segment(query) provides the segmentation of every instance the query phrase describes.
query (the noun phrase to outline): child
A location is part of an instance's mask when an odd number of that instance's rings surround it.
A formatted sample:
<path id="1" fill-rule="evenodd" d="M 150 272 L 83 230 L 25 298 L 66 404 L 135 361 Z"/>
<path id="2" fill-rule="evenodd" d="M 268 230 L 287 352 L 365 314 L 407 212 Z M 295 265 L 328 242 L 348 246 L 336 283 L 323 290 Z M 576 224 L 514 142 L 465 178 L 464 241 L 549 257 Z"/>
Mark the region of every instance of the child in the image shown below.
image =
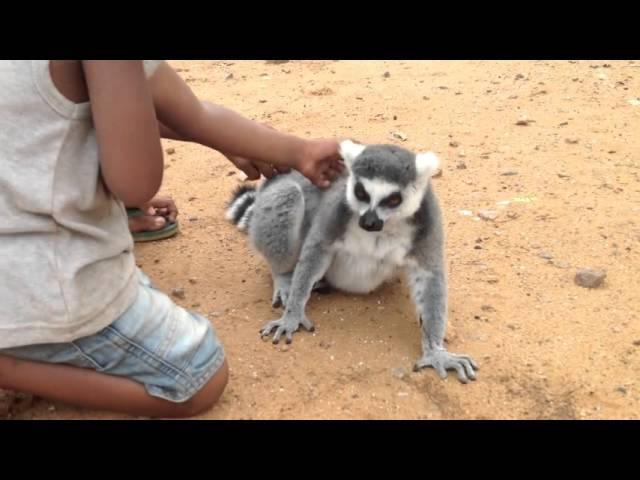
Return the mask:
<path id="1" fill-rule="evenodd" d="M 279 133 L 217 105 L 200 101 L 165 61 L 0 61 L 0 259 L 0 388 L 24 392 L 83 407 L 151 417 L 183 417 L 195 415 L 213 406 L 227 384 L 228 370 L 223 349 L 208 319 L 180 308 L 152 286 L 148 278 L 136 268 L 125 205 L 148 206 L 160 188 L 164 171 L 160 136 L 196 142 L 222 152 L 252 179 L 290 168 L 297 169 L 317 185 L 324 188 L 341 169 L 337 140 L 307 140 Z"/>

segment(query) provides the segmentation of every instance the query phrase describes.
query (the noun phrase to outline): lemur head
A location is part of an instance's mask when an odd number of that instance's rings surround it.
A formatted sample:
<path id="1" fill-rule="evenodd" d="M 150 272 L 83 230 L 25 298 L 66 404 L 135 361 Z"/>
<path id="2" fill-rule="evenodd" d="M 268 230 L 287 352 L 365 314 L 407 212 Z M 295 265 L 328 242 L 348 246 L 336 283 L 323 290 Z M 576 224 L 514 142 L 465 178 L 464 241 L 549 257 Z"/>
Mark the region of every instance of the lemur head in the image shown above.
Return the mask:
<path id="1" fill-rule="evenodd" d="M 351 209 L 358 214 L 360 227 L 368 231 L 382 231 L 385 222 L 409 218 L 418 210 L 429 185 L 430 178 L 439 166 L 439 159 L 431 152 L 415 154 L 403 148 L 391 145 L 361 145 L 346 139 L 340 145 L 340 152 L 349 171 L 349 177 L 346 194 L 347 202 Z"/>

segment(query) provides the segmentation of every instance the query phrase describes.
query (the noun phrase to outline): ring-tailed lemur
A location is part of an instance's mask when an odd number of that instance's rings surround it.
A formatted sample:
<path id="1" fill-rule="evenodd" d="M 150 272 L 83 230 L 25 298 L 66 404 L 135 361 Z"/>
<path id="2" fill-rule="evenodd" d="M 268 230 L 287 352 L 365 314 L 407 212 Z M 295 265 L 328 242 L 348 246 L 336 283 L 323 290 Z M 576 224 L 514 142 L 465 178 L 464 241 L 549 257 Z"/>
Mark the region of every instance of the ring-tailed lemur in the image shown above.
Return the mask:
<path id="1" fill-rule="evenodd" d="M 339 147 L 348 170 L 326 190 L 320 190 L 298 172 L 275 176 L 257 188 L 245 186 L 235 192 L 227 211 L 227 217 L 242 230 L 247 230 L 253 247 L 264 256 L 270 265 L 273 279 L 273 306 L 284 306 L 284 314 L 280 319 L 267 323 L 261 331 L 262 336 L 269 336 L 274 331 L 273 342 L 277 343 L 283 334 L 289 344 L 300 325 L 312 332 L 315 327 L 305 314 L 306 304 L 312 291 L 321 281 L 346 292 L 369 293 L 394 276 L 399 268 L 407 269 L 413 298 L 417 307 L 422 336 L 423 356 L 416 362 L 414 370 L 432 366 L 443 379 L 447 370 L 455 370 L 463 383 L 475 379 L 476 363 L 469 356 L 447 353 L 443 343 L 447 320 L 447 289 L 444 258 L 444 236 L 439 205 L 430 183 L 431 176 L 438 167 L 439 159 L 431 152 L 416 155 L 400 147 L 388 145 L 362 145 L 346 140 Z"/>

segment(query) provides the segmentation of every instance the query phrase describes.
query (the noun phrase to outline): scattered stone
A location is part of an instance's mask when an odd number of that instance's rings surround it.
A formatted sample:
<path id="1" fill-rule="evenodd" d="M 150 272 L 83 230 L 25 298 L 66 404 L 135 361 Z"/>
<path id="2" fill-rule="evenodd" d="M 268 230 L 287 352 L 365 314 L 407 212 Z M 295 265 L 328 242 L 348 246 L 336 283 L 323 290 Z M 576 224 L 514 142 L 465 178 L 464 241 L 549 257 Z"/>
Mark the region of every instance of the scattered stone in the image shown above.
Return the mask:
<path id="1" fill-rule="evenodd" d="M 515 124 L 515 125 L 520 126 L 529 126 L 533 121 L 534 120 L 524 119 L 519 119 Z"/>
<path id="2" fill-rule="evenodd" d="M 567 269 L 571 267 L 571 266 L 568 262 L 560 261 L 553 261 L 551 262 L 556 268 Z"/>
<path id="3" fill-rule="evenodd" d="M 456 169 L 461 169 L 459 170 L 466 169 L 467 169 L 467 166 L 465 162 L 463 161 L 461 161 L 456 164 Z"/>
<path id="4" fill-rule="evenodd" d="M 396 394 L 400 397 L 408 397 L 409 394 L 406 392 L 399 392 Z"/>
<path id="5" fill-rule="evenodd" d="M 479 217 L 484 220 L 491 221 L 495 220 L 499 216 L 499 212 L 492 210 L 481 210 L 477 213 Z"/>
<path id="6" fill-rule="evenodd" d="M 260 98 L 259 103 L 263 104 L 267 102 L 267 100 L 265 99 L 261 99 Z"/>
<path id="7" fill-rule="evenodd" d="M 530 95 L 533 97 L 534 96 L 547 94 L 548 92 L 545 90 L 540 90 L 538 91 L 534 92 Z"/>
<path id="8" fill-rule="evenodd" d="M 481 310 L 485 312 L 494 312 L 496 311 L 495 308 L 490 305 L 486 304 L 481 306 Z"/>
<path id="9" fill-rule="evenodd" d="M 171 291 L 172 296 L 173 296 L 179 299 L 184 299 L 185 297 L 185 292 L 184 288 L 173 288 Z"/>
<path id="10" fill-rule="evenodd" d="M 507 214 L 506 214 L 509 219 L 513 220 L 518 218 L 519 216 L 519 214 L 517 212 L 513 211 L 508 211 Z"/>
<path id="11" fill-rule="evenodd" d="M 279 351 L 284 352 L 286 352 L 290 350 L 290 345 L 285 343 L 286 344 L 281 345 L 279 349 Z"/>
<path id="12" fill-rule="evenodd" d="M 393 138 L 398 139 L 404 142 L 405 141 L 408 139 L 407 135 L 404 133 L 400 131 L 395 131 L 397 132 L 392 132 L 391 135 Z"/>
<path id="13" fill-rule="evenodd" d="M 189 283 L 194 284 L 198 283 L 197 282 L 197 278 L 193 277 L 188 279 Z"/>
<path id="14" fill-rule="evenodd" d="M 193 196 L 188 198 L 188 202 L 191 202 L 197 199 L 198 198 Z"/>
<path id="15" fill-rule="evenodd" d="M 401 367 L 396 367 L 391 370 L 391 372 L 392 376 L 396 378 L 401 380 L 407 377 L 407 370 Z"/>
<path id="16" fill-rule="evenodd" d="M 236 174 L 236 172 L 234 171 L 229 171 L 227 174 L 227 176 L 232 176 Z"/>
<path id="17" fill-rule="evenodd" d="M 543 251 L 538 252 L 538 256 L 546 260 L 550 260 L 553 259 L 553 255 L 550 253 L 546 251 L 542 250 Z"/>
<path id="18" fill-rule="evenodd" d="M 499 174 L 502 176 L 513 176 L 518 175 L 518 172 L 514 170 L 504 170 Z"/>
<path id="19" fill-rule="evenodd" d="M 603 282 L 606 277 L 606 273 L 605 271 L 586 268 L 584 269 L 579 269 L 576 274 L 574 279 L 576 284 L 583 287 L 588 288 L 596 288 L 602 285 Z"/>
<path id="20" fill-rule="evenodd" d="M 226 81 L 232 80 L 234 78 L 234 74 L 233 73 L 229 73 L 225 78 Z"/>
<path id="21" fill-rule="evenodd" d="M 166 155 L 173 155 L 175 152 L 175 148 L 171 147 L 169 148 L 168 148 L 164 151 L 168 154 Z"/>
<path id="22" fill-rule="evenodd" d="M 634 342 L 633 340 L 633 345 L 636 346 L 640 346 L 640 340 L 635 340 Z"/>
<path id="23" fill-rule="evenodd" d="M 570 177 L 569 175 L 561 173 L 558 173 L 557 176 L 562 179 L 569 179 Z"/>
<path id="24" fill-rule="evenodd" d="M 310 92 L 311 95 L 316 96 L 325 96 L 334 94 L 333 90 L 327 87 L 322 87 L 324 88 L 317 89 Z"/>
<path id="25" fill-rule="evenodd" d="M 432 175 L 432 178 L 438 178 L 442 176 L 443 174 L 443 170 L 441 168 L 437 168 Z"/>
<path id="26" fill-rule="evenodd" d="M 579 139 L 571 138 L 565 138 L 565 142 L 568 144 L 577 144 L 579 143 Z"/>
<path id="27" fill-rule="evenodd" d="M 517 74 L 515 77 L 515 79 L 516 81 L 522 79 L 524 79 L 525 78 L 523 74 Z"/>
<path id="28" fill-rule="evenodd" d="M 621 386 L 620 386 L 615 389 L 615 390 L 620 393 L 624 395 L 628 394 L 627 393 L 627 389 L 625 387 Z"/>
<path id="29" fill-rule="evenodd" d="M 383 75 L 384 78 L 390 78 L 391 75 L 390 72 L 386 71 Z"/>
<path id="30" fill-rule="evenodd" d="M 189 221 L 194 222 L 198 220 L 198 217 L 194 216 L 192 216 L 188 218 Z"/>
<path id="31" fill-rule="evenodd" d="M 451 141 L 449 144 L 452 148 L 456 148 L 459 147 L 459 142 L 455 141 Z"/>
<path id="32" fill-rule="evenodd" d="M 268 64 L 273 64 L 275 65 L 288 63 L 291 60 L 266 60 L 265 63 Z"/>

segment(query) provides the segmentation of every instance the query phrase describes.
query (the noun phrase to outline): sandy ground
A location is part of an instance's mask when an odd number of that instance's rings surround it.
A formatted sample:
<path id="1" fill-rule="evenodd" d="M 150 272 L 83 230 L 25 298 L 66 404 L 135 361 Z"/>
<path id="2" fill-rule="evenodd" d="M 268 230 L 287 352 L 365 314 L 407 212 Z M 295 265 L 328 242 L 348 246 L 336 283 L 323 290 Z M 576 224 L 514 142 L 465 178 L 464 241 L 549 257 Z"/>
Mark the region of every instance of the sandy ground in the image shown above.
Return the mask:
<path id="1" fill-rule="evenodd" d="M 366 143 L 398 143 L 415 151 L 431 149 L 443 158 L 443 175 L 433 181 L 444 212 L 450 289 L 448 344 L 451 351 L 470 354 L 482 365 L 476 383 L 461 385 L 452 374 L 442 382 L 432 370 L 410 371 L 420 352 L 420 333 L 404 279 L 366 297 L 337 294 L 314 296 L 307 311 L 318 327 L 314 334 L 299 332 L 289 347 L 260 341 L 258 331 L 265 322 L 280 316 L 270 305 L 270 276 L 262 259 L 248 249 L 246 237 L 224 221 L 223 212 L 228 195 L 243 177 L 221 155 L 200 146 L 167 142 L 176 152 L 167 156 L 165 193 L 173 195 L 181 210 L 182 234 L 172 240 L 137 246 L 138 262 L 162 289 L 184 288 L 186 296 L 177 302 L 209 316 L 225 344 L 231 368 L 231 379 L 220 405 L 200 418 L 215 419 L 344 419 L 548 419 L 640 418 L 640 221 L 640 62 L 624 61 L 420 61 L 297 61 L 271 65 L 261 61 L 176 61 L 171 63 L 201 98 L 220 103 L 283 130 L 305 136 L 350 136 Z M 116 415 L 79 410 L 38 400 L 15 415 L 19 418 L 122 418 Z M 608 273 L 603 287 L 588 290 L 573 283 L 577 268 L 603 268 Z M 494 221 L 478 219 L 477 212 L 486 209 L 500 212 Z"/>

